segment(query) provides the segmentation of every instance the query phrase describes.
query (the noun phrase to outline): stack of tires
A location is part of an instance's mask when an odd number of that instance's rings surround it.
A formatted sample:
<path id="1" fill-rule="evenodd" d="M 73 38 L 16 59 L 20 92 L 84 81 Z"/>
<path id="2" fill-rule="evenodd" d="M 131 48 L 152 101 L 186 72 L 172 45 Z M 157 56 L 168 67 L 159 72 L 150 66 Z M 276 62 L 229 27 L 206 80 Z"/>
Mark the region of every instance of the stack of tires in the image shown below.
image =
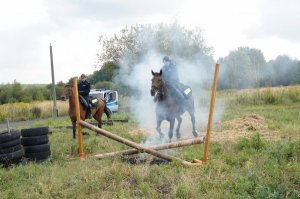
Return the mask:
<path id="1" fill-rule="evenodd" d="M 16 164 L 20 163 L 24 154 L 24 151 L 21 145 L 20 138 L 20 131 L 16 130 L 10 130 L 10 132 L 6 131 L 0 133 L 0 164 L 4 166 L 9 166 L 12 164 Z"/>
<path id="2" fill-rule="evenodd" d="M 49 131 L 49 127 L 35 127 L 37 128 L 22 129 L 21 131 L 22 139 L 21 137 L 21 142 L 23 146 L 25 152 L 24 157 L 30 161 L 34 161 L 40 163 L 45 161 L 48 160 L 51 154 L 48 136 Z"/>

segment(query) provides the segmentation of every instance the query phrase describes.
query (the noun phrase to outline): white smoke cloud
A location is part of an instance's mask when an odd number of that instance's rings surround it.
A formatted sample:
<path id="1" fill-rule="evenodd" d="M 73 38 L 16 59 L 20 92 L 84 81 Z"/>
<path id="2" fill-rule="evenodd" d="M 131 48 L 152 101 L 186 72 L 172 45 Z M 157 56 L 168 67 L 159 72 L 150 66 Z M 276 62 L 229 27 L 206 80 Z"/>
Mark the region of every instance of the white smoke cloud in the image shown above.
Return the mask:
<path id="1" fill-rule="evenodd" d="M 138 94 L 131 97 L 130 102 L 131 111 L 133 112 L 141 128 L 146 129 L 149 136 L 147 140 L 144 144 L 147 145 L 154 145 L 162 142 L 158 138 L 158 134 L 156 131 L 156 124 L 155 103 L 152 96 L 150 94 L 152 74 L 151 75 L 151 70 L 158 73 L 162 66 L 162 59 L 164 55 L 154 49 L 151 49 L 140 58 L 140 62 L 133 67 L 130 66 L 131 62 L 131 56 L 123 56 L 120 63 L 121 65 L 121 72 L 116 78 L 123 83 L 131 87 Z M 174 57 L 174 61 L 178 68 L 179 78 L 182 83 L 191 87 L 193 91 L 193 95 L 195 102 L 196 127 L 200 135 L 205 135 L 208 116 L 211 91 L 206 88 L 211 88 L 211 84 L 213 80 L 213 75 L 214 69 L 213 65 L 205 63 L 200 59 L 186 60 Z M 182 116 L 183 120 L 181 128 L 181 136 L 184 138 L 189 138 L 193 137 L 192 132 L 192 125 L 189 114 L 186 111 Z M 224 103 L 217 103 L 215 109 L 214 121 L 220 121 L 224 107 Z M 169 122 L 163 122 L 161 127 L 167 141 L 168 138 L 167 134 L 169 127 Z M 177 125 L 176 121 L 173 134 L 173 141 L 175 138 L 175 130 Z"/>

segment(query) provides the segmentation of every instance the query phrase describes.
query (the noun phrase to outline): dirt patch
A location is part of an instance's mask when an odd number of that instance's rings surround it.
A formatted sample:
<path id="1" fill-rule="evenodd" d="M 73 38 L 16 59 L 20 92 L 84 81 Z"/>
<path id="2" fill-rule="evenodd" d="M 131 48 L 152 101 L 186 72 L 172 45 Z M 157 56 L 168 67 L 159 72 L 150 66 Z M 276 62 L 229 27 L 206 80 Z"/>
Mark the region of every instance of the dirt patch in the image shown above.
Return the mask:
<path id="1" fill-rule="evenodd" d="M 129 131 L 129 134 L 136 135 L 141 135 L 141 134 L 146 137 L 151 134 L 148 132 L 154 132 L 155 129 L 138 128 L 137 129 L 133 129 Z"/>
<path id="2" fill-rule="evenodd" d="M 264 139 L 269 140 L 275 140 L 286 139 L 279 132 L 275 131 L 269 129 L 266 123 L 266 119 L 262 116 L 255 114 L 248 114 L 233 120 L 222 122 L 217 122 L 213 124 L 211 135 L 211 141 L 218 141 L 216 142 L 225 141 L 237 141 L 238 139 L 243 137 L 248 138 L 252 137 L 254 134 L 259 133 Z M 155 128 L 136 128 L 138 129 L 133 129 L 128 133 L 133 134 L 142 134 L 146 137 L 150 135 L 158 135 Z M 193 138 L 191 133 L 191 129 L 186 130 L 183 126 L 181 129 L 183 139 Z M 198 134 L 202 136 L 206 135 L 206 126 L 202 125 L 197 128 L 198 130 Z M 161 127 L 168 130 L 168 123 L 164 123 L 166 124 Z M 173 142 L 175 139 L 175 131 L 174 133 Z M 188 132 L 185 135 L 184 132 Z M 167 136 L 166 132 L 165 134 L 166 138 Z"/>
<path id="3" fill-rule="evenodd" d="M 226 121 L 221 123 L 221 131 L 212 132 L 212 140 L 215 141 L 234 141 L 238 140 L 238 138 L 244 137 L 248 138 L 253 136 L 256 133 L 260 133 L 260 134 L 264 139 L 271 140 L 275 140 L 280 139 L 278 132 L 270 130 L 267 125 L 265 121 L 265 118 L 259 115 L 255 114 L 248 114 L 234 120 Z"/>

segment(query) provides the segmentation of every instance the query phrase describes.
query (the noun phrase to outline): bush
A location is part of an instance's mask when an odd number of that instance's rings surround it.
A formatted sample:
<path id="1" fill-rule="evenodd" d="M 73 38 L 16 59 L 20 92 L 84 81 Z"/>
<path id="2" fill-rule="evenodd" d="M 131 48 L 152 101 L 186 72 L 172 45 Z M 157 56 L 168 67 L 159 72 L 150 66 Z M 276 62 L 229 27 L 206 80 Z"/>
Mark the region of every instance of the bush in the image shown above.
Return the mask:
<path id="1" fill-rule="evenodd" d="M 261 97 L 262 101 L 266 104 L 275 104 L 276 101 L 278 101 L 278 99 L 276 99 L 276 97 L 274 93 L 272 92 L 270 88 L 267 89 L 262 91 L 262 93 Z"/>
<path id="2" fill-rule="evenodd" d="M 291 87 L 292 88 L 288 88 L 288 93 L 289 99 L 293 102 L 300 102 L 300 91 L 298 89 Z"/>
<path id="3" fill-rule="evenodd" d="M 261 137 L 259 133 L 255 133 L 250 139 L 248 138 L 241 138 L 238 142 L 236 146 L 237 149 L 240 150 L 250 150 L 248 149 L 260 150 L 264 148 L 265 147 L 265 143 Z"/>
<path id="4" fill-rule="evenodd" d="M 32 114 L 33 118 L 40 118 L 42 113 L 42 112 L 41 108 L 34 106 L 36 107 L 32 107 L 30 110 L 31 114 Z"/>

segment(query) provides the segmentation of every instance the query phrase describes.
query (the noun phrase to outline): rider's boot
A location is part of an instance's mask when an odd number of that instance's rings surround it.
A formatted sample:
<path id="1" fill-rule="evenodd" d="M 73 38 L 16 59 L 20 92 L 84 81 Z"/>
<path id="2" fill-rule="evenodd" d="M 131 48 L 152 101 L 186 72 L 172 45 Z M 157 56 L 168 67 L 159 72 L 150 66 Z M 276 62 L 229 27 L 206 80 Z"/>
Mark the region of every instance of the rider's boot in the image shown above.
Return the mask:
<path id="1" fill-rule="evenodd" d="M 182 93 L 177 89 L 176 90 L 176 101 L 178 106 L 178 110 L 181 115 L 184 111 L 184 105 L 185 99 Z"/>

